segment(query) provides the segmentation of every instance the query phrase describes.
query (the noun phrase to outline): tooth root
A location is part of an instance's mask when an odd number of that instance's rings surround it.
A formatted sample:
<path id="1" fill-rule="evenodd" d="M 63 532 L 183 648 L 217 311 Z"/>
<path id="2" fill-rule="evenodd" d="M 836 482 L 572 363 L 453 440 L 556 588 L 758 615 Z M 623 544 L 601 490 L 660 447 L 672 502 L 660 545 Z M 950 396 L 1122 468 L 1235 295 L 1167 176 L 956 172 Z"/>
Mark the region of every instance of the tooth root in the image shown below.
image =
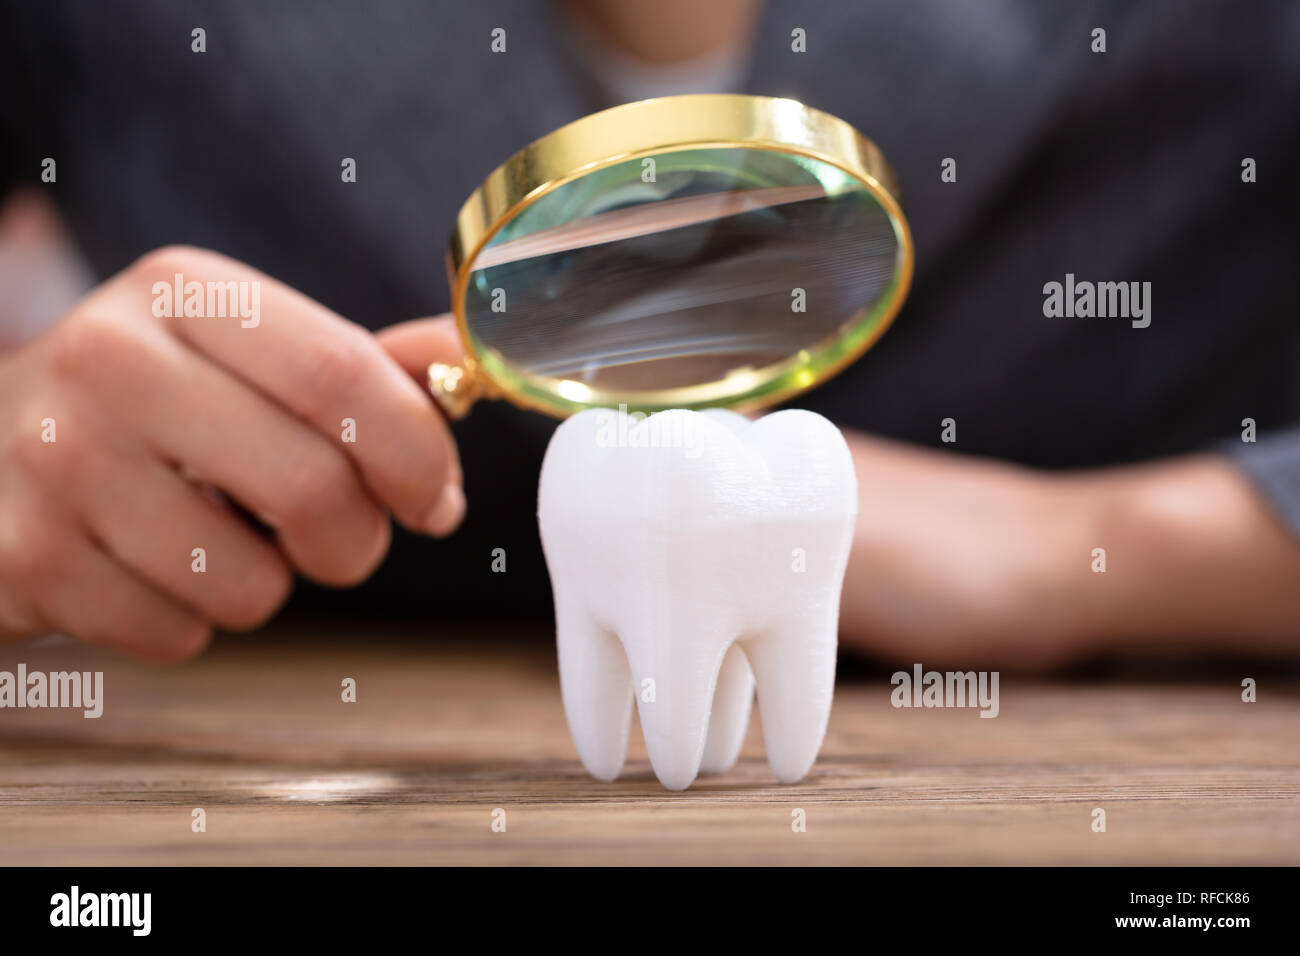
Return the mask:
<path id="1" fill-rule="evenodd" d="M 586 610 L 566 602 L 556 602 L 557 646 L 563 703 L 569 728 L 581 761 L 591 775 L 601 781 L 611 781 L 617 778 L 625 762 L 632 710 L 633 690 L 626 654 L 616 636 L 595 624 Z"/>
<path id="2" fill-rule="evenodd" d="M 650 762 L 659 781 L 669 790 L 684 790 L 695 780 L 701 765 L 717 679 L 727 647 L 732 643 L 731 635 L 722 636 L 703 625 L 656 625 L 650 630 L 621 633 L 630 663 L 641 725 Z M 653 694 L 647 693 L 647 680 L 653 681 Z"/>
<path id="3" fill-rule="evenodd" d="M 733 644 L 724 658 L 717 682 L 701 768 L 706 773 L 720 773 L 730 770 L 736 763 L 747 732 L 754 693 L 754 678 L 747 659 L 738 644 Z"/>
<path id="4" fill-rule="evenodd" d="M 769 766 L 779 781 L 793 784 L 805 776 L 817 757 L 827 726 L 834 684 L 838 606 L 785 620 L 747 645 L 746 650 L 756 680 L 758 704 Z"/>

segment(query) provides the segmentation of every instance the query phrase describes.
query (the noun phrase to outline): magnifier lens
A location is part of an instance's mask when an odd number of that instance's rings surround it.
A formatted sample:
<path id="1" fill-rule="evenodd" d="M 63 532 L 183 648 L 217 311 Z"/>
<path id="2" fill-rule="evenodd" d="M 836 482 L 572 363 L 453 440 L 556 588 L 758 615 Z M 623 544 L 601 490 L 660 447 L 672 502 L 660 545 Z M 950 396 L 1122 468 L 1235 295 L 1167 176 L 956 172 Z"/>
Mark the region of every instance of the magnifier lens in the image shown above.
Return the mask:
<path id="1" fill-rule="evenodd" d="M 898 267 L 900 242 L 888 213 L 866 187 L 835 165 L 797 154 L 750 147 L 689 149 L 624 161 L 572 179 L 542 196 L 503 226 L 475 258 L 464 302 L 466 325 L 475 347 L 527 377 L 568 380 L 602 391 L 634 392 L 696 386 L 785 361 L 845 335 L 845 327 L 888 295 Z"/>

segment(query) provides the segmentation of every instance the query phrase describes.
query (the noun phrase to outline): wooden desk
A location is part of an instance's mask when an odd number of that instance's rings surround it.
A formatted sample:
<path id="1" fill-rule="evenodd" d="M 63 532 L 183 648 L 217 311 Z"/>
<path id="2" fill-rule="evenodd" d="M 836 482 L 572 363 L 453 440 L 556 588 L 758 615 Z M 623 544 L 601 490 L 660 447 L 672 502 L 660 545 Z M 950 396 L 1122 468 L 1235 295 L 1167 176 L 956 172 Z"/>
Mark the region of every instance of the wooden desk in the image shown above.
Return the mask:
<path id="1" fill-rule="evenodd" d="M 886 677 L 841 683 L 821 759 L 803 784 L 777 786 L 768 774 L 756 720 L 738 769 L 721 777 L 704 777 L 683 795 L 664 791 L 650 772 L 637 729 L 624 778 L 607 785 L 588 778 L 576 758 L 564 723 L 550 642 L 516 647 L 488 634 L 466 642 L 361 639 L 324 642 L 301 636 L 227 639 L 190 666 L 153 668 L 68 645 L 0 648 L 0 668 L 104 670 L 105 714 L 96 721 L 68 711 L 0 710 L 0 864 L 467 864 L 544 863 L 1183 864 L 1300 863 L 1300 692 L 1282 681 L 1261 680 L 1258 704 L 1240 702 L 1239 674 L 1200 684 L 1119 683 L 1057 684 L 1002 679 L 1000 717 L 980 720 L 975 710 L 894 710 Z M 344 677 L 357 680 L 357 703 L 339 700 Z M 1092 808 L 1108 812 L 1106 833 L 1091 832 Z M 206 833 L 191 832 L 192 809 L 206 810 Z M 491 832 L 492 810 L 506 809 L 506 833 Z M 807 832 L 791 830 L 791 809 L 806 810 Z"/>

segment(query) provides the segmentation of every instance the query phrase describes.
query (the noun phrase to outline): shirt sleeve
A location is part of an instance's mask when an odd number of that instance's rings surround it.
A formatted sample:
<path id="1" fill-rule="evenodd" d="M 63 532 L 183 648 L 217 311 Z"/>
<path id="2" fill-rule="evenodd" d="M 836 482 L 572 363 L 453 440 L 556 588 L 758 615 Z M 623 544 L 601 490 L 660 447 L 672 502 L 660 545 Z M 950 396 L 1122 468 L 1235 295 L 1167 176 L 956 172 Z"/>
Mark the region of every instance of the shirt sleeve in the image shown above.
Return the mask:
<path id="1" fill-rule="evenodd" d="M 1223 442 L 1219 447 L 1251 480 L 1273 507 L 1285 525 L 1296 537 L 1300 539 L 1300 425 L 1250 443 L 1237 439 Z"/>

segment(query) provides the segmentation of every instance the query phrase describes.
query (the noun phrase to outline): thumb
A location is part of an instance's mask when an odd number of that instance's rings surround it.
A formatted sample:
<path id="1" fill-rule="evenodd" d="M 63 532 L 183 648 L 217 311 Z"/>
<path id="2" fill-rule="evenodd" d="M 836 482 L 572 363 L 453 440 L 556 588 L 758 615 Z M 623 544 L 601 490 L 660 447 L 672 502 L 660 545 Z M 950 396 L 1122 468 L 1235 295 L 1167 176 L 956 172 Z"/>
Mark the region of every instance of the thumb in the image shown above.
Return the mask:
<path id="1" fill-rule="evenodd" d="M 428 366 L 434 362 L 458 364 L 466 357 L 453 315 L 446 314 L 437 317 L 417 319 L 390 326 L 376 332 L 376 338 L 391 357 L 419 382 L 424 383 Z"/>

